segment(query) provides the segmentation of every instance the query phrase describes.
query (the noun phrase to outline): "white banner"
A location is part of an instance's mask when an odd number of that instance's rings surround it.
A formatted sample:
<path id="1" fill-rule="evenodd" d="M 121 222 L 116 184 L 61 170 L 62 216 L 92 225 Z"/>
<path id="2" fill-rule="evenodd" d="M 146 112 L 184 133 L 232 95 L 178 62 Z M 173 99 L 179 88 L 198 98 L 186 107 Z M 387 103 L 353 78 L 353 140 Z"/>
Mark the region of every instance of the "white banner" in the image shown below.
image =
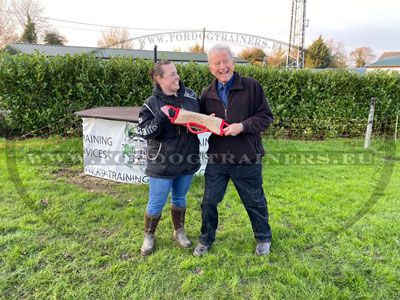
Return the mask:
<path id="1" fill-rule="evenodd" d="M 122 121 L 109 120 L 94 118 L 82 118 L 83 122 L 83 141 L 84 163 L 84 170 L 85 174 L 119 182 L 132 183 L 148 183 L 148 177 L 144 173 L 146 166 L 147 144 L 145 140 L 136 134 L 137 123 Z M 207 161 L 206 152 L 208 148 L 208 138 L 210 133 L 199 134 L 201 167 L 195 175 L 203 175 Z"/>

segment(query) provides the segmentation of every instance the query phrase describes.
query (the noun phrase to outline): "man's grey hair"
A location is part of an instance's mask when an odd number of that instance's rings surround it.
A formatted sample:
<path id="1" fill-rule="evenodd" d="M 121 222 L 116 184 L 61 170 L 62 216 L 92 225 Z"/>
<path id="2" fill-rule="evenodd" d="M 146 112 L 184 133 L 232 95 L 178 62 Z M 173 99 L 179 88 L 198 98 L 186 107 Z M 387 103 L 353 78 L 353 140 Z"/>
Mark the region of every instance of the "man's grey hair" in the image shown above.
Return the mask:
<path id="1" fill-rule="evenodd" d="M 218 53 L 225 52 L 229 55 L 232 60 L 234 59 L 233 54 L 229 46 L 228 45 L 219 43 L 220 44 L 216 44 L 209 49 L 208 52 L 208 61 L 210 61 L 210 55 L 214 53 Z"/>

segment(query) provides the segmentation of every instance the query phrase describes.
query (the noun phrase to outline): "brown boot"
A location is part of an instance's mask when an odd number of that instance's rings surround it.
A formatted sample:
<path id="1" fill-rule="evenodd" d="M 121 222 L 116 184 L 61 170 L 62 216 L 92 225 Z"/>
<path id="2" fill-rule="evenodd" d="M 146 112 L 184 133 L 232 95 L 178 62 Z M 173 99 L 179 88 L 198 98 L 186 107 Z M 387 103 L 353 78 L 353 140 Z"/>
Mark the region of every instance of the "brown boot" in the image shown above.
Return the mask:
<path id="1" fill-rule="evenodd" d="M 171 204 L 171 212 L 172 220 L 174 227 L 174 240 L 178 242 L 179 246 L 183 248 L 187 248 L 191 247 L 192 244 L 190 240 L 186 237 L 184 228 L 185 218 L 186 206 L 180 207 L 174 206 L 176 205 Z"/>
<path id="2" fill-rule="evenodd" d="M 161 214 L 155 215 L 149 215 L 146 211 L 145 222 L 145 234 L 143 244 L 141 250 L 141 254 L 144 255 L 148 255 L 152 253 L 154 248 L 155 236 L 155 231 L 157 227 L 159 221 L 161 217 Z"/>

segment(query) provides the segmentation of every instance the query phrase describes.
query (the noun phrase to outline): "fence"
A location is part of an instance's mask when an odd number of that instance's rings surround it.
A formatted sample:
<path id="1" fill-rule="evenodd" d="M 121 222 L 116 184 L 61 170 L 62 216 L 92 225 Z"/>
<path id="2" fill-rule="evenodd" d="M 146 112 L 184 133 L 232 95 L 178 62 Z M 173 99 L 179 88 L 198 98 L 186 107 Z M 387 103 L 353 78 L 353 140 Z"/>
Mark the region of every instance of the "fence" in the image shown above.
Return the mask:
<path id="1" fill-rule="evenodd" d="M 264 136 L 272 138 L 283 139 L 308 140 L 324 140 L 330 138 L 361 138 L 365 136 L 368 120 L 367 118 L 353 119 L 349 120 L 345 119 L 334 119 L 322 120 L 300 119 L 296 118 L 292 119 L 288 118 L 277 118 L 268 130 L 264 132 Z M 388 118 L 377 118 L 373 120 L 372 135 L 375 136 L 395 136 L 396 126 L 396 116 Z"/>
<path id="2" fill-rule="evenodd" d="M 277 117 L 268 129 L 262 133 L 265 138 L 280 139 L 288 139 L 310 141 L 331 139 L 334 138 L 345 138 L 349 139 L 356 138 L 363 138 L 366 134 L 368 118 L 352 119 L 328 119 L 324 120 L 312 119 L 288 118 L 281 118 Z M 14 141 L 19 140 L 23 140 L 35 137 L 45 138 L 56 135 L 63 137 L 78 137 L 82 135 L 82 131 L 81 120 L 73 114 L 52 124 L 20 136 L 13 136 L 12 132 L 3 128 L 2 136 Z M 375 137 L 392 137 L 396 140 L 399 136 L 398 131 L 398 116 L 395 115 L 388 118 L 375 118 L 373 122 L 372 133 L 372 139 Z"/>

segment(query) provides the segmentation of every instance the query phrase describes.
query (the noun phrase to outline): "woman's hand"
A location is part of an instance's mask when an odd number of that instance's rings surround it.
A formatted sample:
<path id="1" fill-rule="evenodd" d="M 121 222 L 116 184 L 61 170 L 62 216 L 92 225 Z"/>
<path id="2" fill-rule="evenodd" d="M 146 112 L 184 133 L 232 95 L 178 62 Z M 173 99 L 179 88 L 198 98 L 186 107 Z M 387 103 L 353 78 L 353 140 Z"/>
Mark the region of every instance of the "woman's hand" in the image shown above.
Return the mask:
<path id="1" fill-rule="evenodd" d="M 167 116 L 169 117 L 170 116 L 169 111 L 170 108 L 166 105 L 162 107 L 161 106 L 161 111 Z"/>

